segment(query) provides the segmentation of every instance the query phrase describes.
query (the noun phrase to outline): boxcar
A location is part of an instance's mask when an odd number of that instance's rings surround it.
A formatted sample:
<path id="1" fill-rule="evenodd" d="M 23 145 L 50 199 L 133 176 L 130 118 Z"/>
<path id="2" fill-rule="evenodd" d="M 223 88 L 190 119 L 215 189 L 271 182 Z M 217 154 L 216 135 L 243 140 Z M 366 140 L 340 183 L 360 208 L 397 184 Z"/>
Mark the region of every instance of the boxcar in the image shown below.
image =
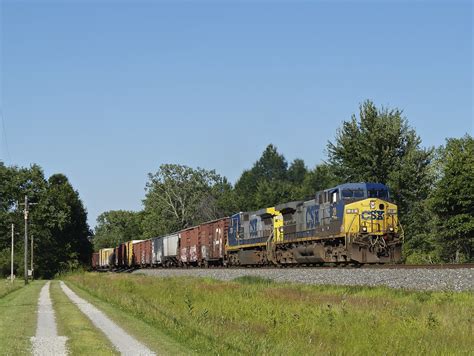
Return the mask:
<path id="1" fill-rule="evenodd" d="M 199 234 L 199 238 L 201 250 L 201 254 L 204 265 L 209 264 L 215 264 L 222 265 L 224 264 L 225 246 L 227 242 L 228 229 L 229 225 L 229 218 L 223 218 L 202 224 L 198 226 Z"/>
<path id="2" fill-rule="evenodd" d="M 199 235 L 199 231 L 197 226 L 183 230 L 179 233 L 180 247 L 180 260 L 182 264 L 187 265 L 200 265 L 201 259 Z"/>
<path id="3" fill-rule="evenodd" d="M 134 247 L 135 245 L 144 240 L 132 240 L 127 242 L 126 243 L 126 266 L 129 267 L 133 267 L 135 263 L 136 259 L 134 255 Z"/>
<path id="4" fill-rule="evenodd" d="M 113 259 L 113 265 L 114 267 L 118 267 L 118 263 L 119 257 L 120 248 L 119 247 L 121 246 L 118 246 L 114 248 Z"/>
<path id="5" fill-rule="evenodd" d="M 127 243 L 122 243 L 117 247 L 116 258 L 116 265 L 118 268 L 122 268 L 126 266 L 127 256 L 126 251 L 127 253 L 127 246 L 126 248 Z"/>
<path id="6" fill-rule="evenodd" d="M 112 265 L 112 261 L 114 249 L 112 248 L 104 248 L 99 250 L 99 267 L 102 268 L 108 268 Z"/>
<path id="7" fill-rule="evenodd" d="M 133 245 L 134 252 L 133 256 L 134 260 L 134 265 L 143 267 L 152 265 L 152 241 L 153 240 L 149 239 L 148 240 L 144 240 L 137 243 Z"/>
<path id="8" fill-rule="evenodd" d="M 186 265 L 191 265 L 206 266 L 210 264 L 224 264 L 225 245 L 227 241 L 227 237 L 229 222 L 229 218 L 224 218 L 212 221 L 184 230 L 180 232 L 180 261 Z"/>
<path id="9" fill-rule="evenodd" d="M 152 263 L 154 266 L 158 266 L 162 265 L 163 259 L 163 237 L 156 237 L 151 239 L 152 243 Z"/>
<path id="10" fill-rule="evenodd" d="M 179 235 L 177 233 L 173 234 L 167 235 L 163 237 L 163 251 L 162 262 L 164 266 L 174 266 L 178 265 L 179 238 Z"/>
<path id="11" fill-rule="evenodd" d="M 96 252 L 92 254 L 92 262 L 91 260 L 92 269 L 94 270 L 98 269 L 99 265 L 99 252 Z"/>

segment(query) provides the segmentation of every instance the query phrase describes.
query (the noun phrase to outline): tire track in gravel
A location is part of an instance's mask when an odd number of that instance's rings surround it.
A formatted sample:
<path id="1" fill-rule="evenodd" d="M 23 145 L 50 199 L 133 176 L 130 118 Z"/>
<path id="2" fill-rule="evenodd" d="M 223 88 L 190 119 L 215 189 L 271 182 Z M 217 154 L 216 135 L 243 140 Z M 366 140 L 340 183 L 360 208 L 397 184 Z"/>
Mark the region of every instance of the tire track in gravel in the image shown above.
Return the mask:
<path id="1" fill-rule="evenodd" d="M 67 355 L 67 351 L 66 344 L 67 338 L 63 336 L 58 336 L 54 312 L 51 301 L 49 287 L 50 289 L 50 283 L 49 281 L 42 287 L 38 302 L 38 316 L 36 336 L 31 338 L 33 355 L 37 356 L 52 355 L 60 356 L 61 355 Z"/>
<path id="2" fill-rule="evenodd" d="M 146 356 L 157 355 L 138 341 L 111 320 L 102 312 L 94 306 L 85 300 L 81 298 L 68 287 L 65 283 L 61 281 L 60 284 L 63 291 L 70 300 L 87 316 L 98 329 L 102 331 L 120 353 L 127 356 Z"/>

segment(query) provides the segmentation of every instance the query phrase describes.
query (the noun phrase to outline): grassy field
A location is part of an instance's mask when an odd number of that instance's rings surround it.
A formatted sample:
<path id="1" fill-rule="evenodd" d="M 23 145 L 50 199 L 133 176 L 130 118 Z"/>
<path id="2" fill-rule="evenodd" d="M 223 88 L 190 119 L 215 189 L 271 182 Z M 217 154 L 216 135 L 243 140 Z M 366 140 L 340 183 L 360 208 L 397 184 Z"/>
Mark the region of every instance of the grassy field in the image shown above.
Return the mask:
<path id="1" fill-rule="evenodd" d="M 15 279 L 12 284 L 9 280 L 4 280 L 0 281 L 0 298 L 10 293 L 11 292 L 24 286 L 24 280 L 16 279 Z"/>
<path id="2" fill-rule="evenodd" d="M 20 289 L 21 282 L 18 286 L 18 290 L 13 291 L 0 298 L 0 355 L 28 355 L 31 353 L 30 348 L 31 346 L 30 337 L 35 336 L 37 316 L 37 306 L 39 295 L 41 288 L 44 284 L 44 281 L 35 281 Z"/>
<path id="3" fill-rule="evenodd" d="M 199 353 L 206 354 L 275 354 L 310 355 L 319 353 L 334 354 L 469 354 L 473 350 L 474 297 L 472 293 L 432 292 L 410 292 L 383 288 L 315 286 L 280 284 L 252 277 L 246 277 L 230 282 L 191 278 L 163 278 L 118 274 L 99 274 L 87 273 L 66 277 L 67 281 L 103 301 L 144 321 L 155 329 L 168 334 L 180 343 Z"/>

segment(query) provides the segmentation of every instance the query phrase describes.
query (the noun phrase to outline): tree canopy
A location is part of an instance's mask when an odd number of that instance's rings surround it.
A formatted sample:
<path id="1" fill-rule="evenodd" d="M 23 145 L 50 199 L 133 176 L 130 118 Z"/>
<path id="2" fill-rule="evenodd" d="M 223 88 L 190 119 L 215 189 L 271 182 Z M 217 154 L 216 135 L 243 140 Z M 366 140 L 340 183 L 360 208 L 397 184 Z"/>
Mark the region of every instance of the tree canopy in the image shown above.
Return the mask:
<path id="1" fill-rule="evenodd" d="M 157 172 L 148 174 L 149 179 L 146 185 L 146 196 L 144 202 L 144 213 L 143 224 L 144 236 L 149 237 L 156 236 L 185 228 L 207 220 L 212 220 L 230 213 L 228 207 L 233 205 L 229 197 L 232 188 L 226 179 L 217 174 L 214 170 L 209 171 L 201 168 L 194 169 L 187 166 L 174 164 L 162 164 Z"/>
<path id="2" fill-rule="evenodd" d="M 132 240 L 138 240 L 142 238 L 143 232 L 142 227 L 143 213 L 139 212 L 120 210 L 113 210 L 102 213 L 98 216 L 93 241 L 94 249 L 97 250 L 101 248 L 115 247 L 124 242 Z"/>
<path id="3" fill-rule="evenodd" d="M 473 261 L 474 241 L 474 140 L 472 136 L 466 134 L 463 138 L 457 139 L 452 138 L 447 140 L 446 146 L 441 151 L 441 177 L 432 194 L 432 205 L 433 211 L 437 218 L 437 239 L 439 243 L 441 258 L 446 261 Z"/>
<path id="4" fill-rule="evenodd" d="M 87 224 L 87 213 L 78 194 L 63 174 L 54 174 L 47 181 L 40 166 L 34 165 L 28 168 L 8 167 L 0 162 L 0 272 L 4 275 L 10 272 L 10 224 L 15 224 L 16 231 L 22 234 L 24 230 L 22 208 L 16 204 L 23 201 L 25 195 L 35 204 L 30 208 L 29 223 L 29 236 L 34 236 L 35 262 L 34 268 L 36 276 L 49 278 L 61 271 L 70 270 L 89 263 L 92 250 L 91 244 L 88 238 L 91 233 Z M 16 274 L 23 274 L 23 258 L 22 253 L 23 239 L 17 236 L 15 244 L 15 268 Z"/>

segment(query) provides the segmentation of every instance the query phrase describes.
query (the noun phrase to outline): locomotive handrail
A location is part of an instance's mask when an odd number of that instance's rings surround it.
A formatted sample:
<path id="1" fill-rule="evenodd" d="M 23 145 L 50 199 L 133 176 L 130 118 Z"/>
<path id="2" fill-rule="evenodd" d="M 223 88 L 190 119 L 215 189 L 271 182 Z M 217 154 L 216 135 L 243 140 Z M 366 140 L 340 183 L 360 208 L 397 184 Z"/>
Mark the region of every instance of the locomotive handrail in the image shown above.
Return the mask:
<path id="1" fill-rule="evenodd" d="M 350 231 L 350 230 L 355 219 L 358 215 L 357 213 L 356 215 L 354 215 L 350 225 L 349 226 L 348 230 Z"/>

